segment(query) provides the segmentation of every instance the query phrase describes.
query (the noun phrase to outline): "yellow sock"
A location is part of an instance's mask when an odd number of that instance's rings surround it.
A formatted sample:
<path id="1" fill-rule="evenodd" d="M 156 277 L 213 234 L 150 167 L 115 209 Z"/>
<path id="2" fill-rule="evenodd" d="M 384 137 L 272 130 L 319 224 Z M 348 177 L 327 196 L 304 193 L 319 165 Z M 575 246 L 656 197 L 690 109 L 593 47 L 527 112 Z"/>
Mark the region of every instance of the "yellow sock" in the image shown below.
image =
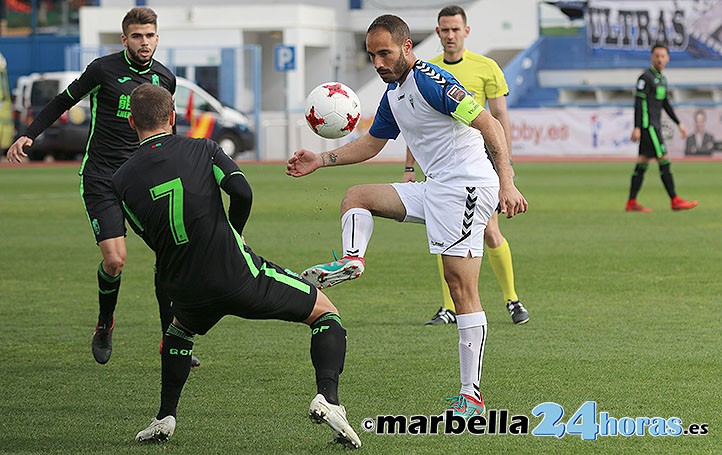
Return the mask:
<path id="1" fill-rule="evenodd" d="M 508 243 L 505 238 L 503 242 L 499 247 L 495 248 L 488 247 L 489 259 L 493 270 L 504 295 L 505 301 L 510 301 L 518 300 L 514 284 L 514 276 L 511 252 Z"/>
<path id="2" fill-rule="evenodd" d="M 440 273 L 442 290 L 443 306 L 445 309 L 455 311 L 455 307 L 453 301 L 451 297 L 449 288 L 444 277 L 444 271 L 442 257 L 441 255 L 437 255 L 438 264 L 438 268 Z"/>

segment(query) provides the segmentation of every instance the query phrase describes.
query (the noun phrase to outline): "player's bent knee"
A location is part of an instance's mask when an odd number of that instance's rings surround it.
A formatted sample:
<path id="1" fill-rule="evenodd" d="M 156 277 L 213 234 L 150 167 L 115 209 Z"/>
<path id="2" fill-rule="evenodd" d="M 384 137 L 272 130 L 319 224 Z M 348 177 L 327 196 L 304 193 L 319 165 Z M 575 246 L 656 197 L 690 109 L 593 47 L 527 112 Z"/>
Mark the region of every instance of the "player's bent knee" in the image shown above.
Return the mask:
<path id="1" fill-rule="evenodd" d="M 116 276 L 121 273 L 124 266 L 125 260 L 125 256 L 112 256 L 109 258 L 104 260 L 104 264 L 107 272 L 113 276 Z"/>
<path id="2" fill-rule="evenodd" d="M 317 294 L 316 302 L 309 316 L 304 322 L 308 324 L 312 323 L 325 313 L 333 313 L 338 315 L 339 313 L 338 309 L 335 306 L 320 290 Z"/>
<path id="3" fill-rule="evenodd" d="M 342 202 L 342 213 L 352 208 L 364 208 L 369 209 L 372 201 L 367 190 L 369 186 L 367 185 L 357 185 L 348 189 Z"/>

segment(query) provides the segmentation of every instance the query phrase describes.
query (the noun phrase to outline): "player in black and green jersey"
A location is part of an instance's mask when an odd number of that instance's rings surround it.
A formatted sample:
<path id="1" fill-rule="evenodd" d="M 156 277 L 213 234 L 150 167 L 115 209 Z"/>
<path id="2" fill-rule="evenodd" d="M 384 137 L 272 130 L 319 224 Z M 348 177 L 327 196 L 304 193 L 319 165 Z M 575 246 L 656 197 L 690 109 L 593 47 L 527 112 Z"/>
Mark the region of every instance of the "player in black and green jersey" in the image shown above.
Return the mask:
<path id="1" fill-rule="evenodd" d="M 103 257 L 97 272 L 99 287 L 99 315 L 93 338 L 92 349 L 95 360 L 103 365 L 109 360 L 112 350 L 112 333 L 114 326 L 114 311 L 117 303 L 121 274 L 126 259 L 125 230 L 122 212 L 112 193 L 111 184 L 112 175 L 137 149 L 138 137 L 128 124 L 131 91 L 141 84 L 147 82 L 164 87 L 171 93 L 175 93 L 176 77 L 171 71 L 153 58 L 158 42 L 156 13 L 151 8 L 137 7 L 131 9 L 123 19 L 121 40 L 125 49 L 121 52 L 98 58 L 89 64 L 83 73 L 41 111 L 27 130 L 8 150 L 8 159 L 12 162 L 21 162 L 21 158 L 26 156 L 22 148 L 32 146 L 33 140 L 70 108 L 86 96 L 90 97 L 92 118 L 85 156 L 80 169 L 80 191 L 92 230 Z M 157 291 L 163 333 L 170 322 L 170 301 Z"/>
<path id="2" fill-rule="evenodd" d="M 636 199 L 638 193 L 641 188 L 646 170 L 653 159 L 657 160 L 662 181 L 671 200 L 671 206 L 673 210 L 681 210 L 694 208 L 699 202 L 695 201 L 687 201 L 679 197 L 676 193 L 673 177 L 670 169 L 671 163 L 662 137 L 661 120 L 661 111 L 664 110 L 679 128 L 682 138 L 686 138 L 687 131 L 684 125 L 680 122 L 675 114 L 667 95 L 667 81 L 662 72 L 669 61 L 669 53 L 667 47 L 662 44 L 655 44 L 652 49 L 652 66 L 643 73 L 637 80 L 635 99 L 635 110 L 634 129 L 631 136 L 631 140 L 639 143 L 639 157 L 632 176 L 629 197 L 626 206 L 625 211 L 651 212 L 651 209 L 645 207 L 638 203 Z"/>
<path id="3" fill-rule="evenodd" d="M 360 441 L 345 417 L 345 409 L 339 404 L 337 388 L 345 357 L 346 335 L 336 308 L 325 295 L 299 276 L 257 255 L 243 241 L 242 233 L 251 211 L 252 192 L 244 174 L 214 141 L 176 136 L 171 133 L 175 118 L 171 96 L 167 91 L 150 84 L 143 84 L 132 92 L 130 124 L 139 132 L 140 148 L 114 175 L 112 185 L 129 224 L 155 253 L 159 286 L 172 298 L 173 321 L 164 335 L 162 353 L 162 385 L 160 410 L 149 426 L 135 436 L 138 442 L 167 440 L 175 430 L 177 404 L 189 371 L 194 335 L 207 333 L 225 314 L 251 319 L 275 319 L 307 323 L 311 328 L 311 358 L 316 371 L 317 393 L 310 406 L 309 415 L 318 423 L 326 423 L 332 428 L 337 441 L 353 448 L 360 447 Z M 220 189 L 231 196 L 227 218 Z"/>

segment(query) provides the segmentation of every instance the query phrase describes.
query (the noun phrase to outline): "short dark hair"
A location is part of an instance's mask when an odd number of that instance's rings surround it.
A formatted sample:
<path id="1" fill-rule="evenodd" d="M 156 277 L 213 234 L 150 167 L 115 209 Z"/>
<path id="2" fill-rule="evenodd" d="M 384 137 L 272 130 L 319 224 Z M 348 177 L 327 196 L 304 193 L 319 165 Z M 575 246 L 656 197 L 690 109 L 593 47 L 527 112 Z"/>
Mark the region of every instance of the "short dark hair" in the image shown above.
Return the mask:
<path id="1" fill-rule="evenodd" d="M 669 50 L 668 47 L 665 43 L 661 42 L 658 42 L 654 44 L 651 49 L 651 53 L 653 53 L 656 49 L 660 48 L 665 49 L 669 54 Z"/>
<path id="2" fill-rule="evenodd" d="M 367 30 L 367 35 L 376 29 L 380 28 L 384 29 L 390 33 L 394 41 L 395 42 L 401 45 L 406 39 L 410 39 L 410 31 L 408 25 L 398 16 L 388 14 L 377 17 L 371 24 Z"/>
<path id="3" fill-rule="evenodd" d="M 130 109 L 133 121 L 137 129 L 145 131 L 149 131 L 163 127 L 167 123 L 174 108 L 174 106 L 171 94 L 168 90 L 160 86 L 147 83 L 143 83 L 137 87 L 131 92 L 130 103 Z"/>
<path id="4" fill-rule="evenodd" d="M 457 5 L 451 5 L 447 6 L 440 10 L 437 17 L 437 24 L 442 17 L 452 17 L 459 14 L 462 18 L 465 26 L 467 22 L 466 14 L 463 8 Z"/>
<path id="5" fill-rule="evenodd" d="M 130 25 L 138 25 L 153 24 L 157 29 L 157 14 L 150 7 L 135 7 L 127 12 L 122 22 L 122 33 L 127 35 L 128 29 Z"/>

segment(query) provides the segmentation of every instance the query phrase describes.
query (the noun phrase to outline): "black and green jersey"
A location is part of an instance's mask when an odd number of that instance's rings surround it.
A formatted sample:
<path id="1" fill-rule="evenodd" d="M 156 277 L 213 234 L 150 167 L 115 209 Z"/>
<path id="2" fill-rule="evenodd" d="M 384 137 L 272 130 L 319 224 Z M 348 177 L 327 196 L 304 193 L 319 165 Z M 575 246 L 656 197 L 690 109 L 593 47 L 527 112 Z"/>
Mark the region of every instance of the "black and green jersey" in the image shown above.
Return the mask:
<path id="1" fill-rule="evenodd" d="M 212 140 L 188 138 L 169 134 L 161 134 L 145 139 L 137 151 L 115 174 L 112 180 L 113 190 L 122 207 L 128 223 L 156 254 L 156 266 L 161 286 L 175 302 L 196 304 L 216 300 L 238 291 L 244 286 L 244 278 L 251 278 L 264 264 L 253 264 L 241 241 L 242 230 L 250 213 L 252 194 L 247 181 L 235 163 Z M 231 196 L 228 217 L 225 213 L 220 188 Z"/>
<path id="2" fill-rule="evenodd" d="M 33 140 L 53 123 L 67 110 L 84 98 L 90 95 L 91 121 L 86 153 L 80 172 L 83 175 L 111 178 L 112 174 L 134 153 L 138 146 L 137 133 L 131 129 L 128 123 L 130 93 L 136 86 L 147 82 L 165 87 L 173 94 L 177 85 L 175 75 L 167 68 L 153 59 L 148 65 L 141 66 L 130 60 L 125 50 L 93 60 L 81 75 L 43 109 L 28 128 L 25 134 Z"/>
<path id="3" fill-rule="evenodd" d="M 679 125 L 679 121 L 669 101 L 667 90 L 667 81 L 665 76 L 652 67 L 644 72 L 637 80 L 635 98 L 635 121 L 634 126 L 639 128 L 646 129 L 653 127 L 656 131 L 661 131 L 661 112 L 663 108 L 673 121 Z"/>

